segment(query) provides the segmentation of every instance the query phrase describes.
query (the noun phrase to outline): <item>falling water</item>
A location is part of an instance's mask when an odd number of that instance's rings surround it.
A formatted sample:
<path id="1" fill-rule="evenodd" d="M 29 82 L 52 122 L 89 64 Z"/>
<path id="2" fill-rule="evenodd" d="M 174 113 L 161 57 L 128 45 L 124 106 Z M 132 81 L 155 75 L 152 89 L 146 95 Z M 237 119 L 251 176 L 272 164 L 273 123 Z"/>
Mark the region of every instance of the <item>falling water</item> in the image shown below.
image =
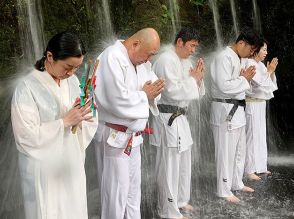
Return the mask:
<path id="1" fill-rule="evenodd" d="M 273 154 L 277 153 L 278 149 L 279 146 L 283 144 L 283 139 L 282 139 L 280 134 L 276 129 L 273 123 L 272 119 L 273 119 L 271 114 L 270 113 L 270 103 L 271 102 L 267 101 L 266 114 L 267 115 L 266 119 L 267 137 L 267 141 L 269 152 L 269 154 Z M 257 0 L 252 0 L 253 12 L 253 21 L 254 29 L 260 34 L 262 34 L 262 29 L 261 25 L 260 12 L 259 7 L 257 3 Z"/>
<path id="2" fill-rule="evenodd" d="M 252 0 L 253 8 L 253 20 L 254 28 L 260 33 L 262 33 L 261 22 L 260 17 L 259 8 L 257 4 L 257 1 L 256 0 Z"/>
<path id="3" fill-rule="evenodd" d="M 180 27 L 179 16 L 178 4 L 177 0 L 169 0 L 170 15 L 171 19 L 173 32 L 173 36 L 175 36 L 177 32 L 177 31 Z"/>
<path id="4" fill-rule="evenodd" d="M 219 15 L 218 11 L 217 2 L 214 0 L 209 0 L 209 4 L 212 9 L 213 15 L 214 24 L 215 28 L 216 36 L 217 40 L 217 44 L 218 48 L 221 48 L 223 45 L 223 41 L 222 36 L 220 30 Z"/>
<path id="5" fill-rule="evenodd" d="M 10 107 L 13 90 L 20 79 L 19 75 L 25 73 L 27 66 L 32 66 L 33 63 L 42 56 L 42 52 L 44 48 L 43 22 L 41 6 L 40 0 L 17 0 L 17 11 L 19 31 L 21 41 L 22 55 L 23 56 L 21 69 L 21 73 L 14 74 L 0 83 L 1 88 L 0 97 L 0 118 L 1 122 L 0 129 L 0 143 L 1 147 L 0 166 L 0 175 L 1 181 L 0 186 L 1 190 L 0 197 L 0 218 L 24 218 L 22 194 L 21 196 L 20 179 L 18 167 L 18 155 L 14 140 L 10 119 Z"/>
<path id="6" fill-rule="evenodd" d="M 231 11 L 232 15 L 233 21 L 234 30 L 236 38 L 237 38 L 239 31 L 237 20 L 236 12 L 235 1 L 236 0 L 230 0 Z"/>
<path id="7" fill-rule="evenodd" d="M 103 33 L 103 37 L 106 38 L 110 37 L 114 35 L 113 27 L 111 19 L 110 11 L 109 6 L 109 1 L 107 0 L 102 0 L 102 4 L 101 7 L 98 8 L 99 19 L 98 23 L 99 22 L 100 31 L 99 31 L 102 35 Z"/>
<path id="8" fill-rule="evenodd" d="M 25 1 L 21 0 L 17 0 L 18 5 L 17 9 L 19 29 L 21 42 L 22 50 L 25 60 L 24 59 L 24 64 L 32 64 L 43 55 L 41 51 L 44 51 L 45 39 L 43 32 L 43 19 L 41 5 L 41 0 L 29 0 Z"/>

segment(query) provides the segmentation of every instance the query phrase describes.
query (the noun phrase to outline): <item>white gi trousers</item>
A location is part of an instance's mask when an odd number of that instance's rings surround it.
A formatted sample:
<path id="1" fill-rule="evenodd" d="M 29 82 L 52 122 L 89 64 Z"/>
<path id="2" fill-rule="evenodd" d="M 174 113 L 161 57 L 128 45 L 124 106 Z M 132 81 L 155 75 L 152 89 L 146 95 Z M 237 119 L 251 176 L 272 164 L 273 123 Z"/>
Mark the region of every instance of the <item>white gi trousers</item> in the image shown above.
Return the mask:
<path id="1" fill-rule="evenodd" d="M 162 146 L 157 148 L 156 163 L 156 178 L 158 189 L 158 215 L 162 218 L 179 218 L 183 216 L 178 209 L 187 205 L 190 199 L 191 181 L 191 146 L 186 150 L 179 153 L 178 148 L 166 147 Z"/>
<path id="2" fill-rule="evenodd" d="M 246 139 L 245 126 L 236 129 L 228 130 L 228 123 L 224 122 L 219 126 L 212 125 L 212 129 L 214 138 L 215 146 L 215 157 L 217 169 L 217 195 L 220 197 L 228 197 L 233 195 L 232 190 L 241 190 L 244 186 L 242 180 L 244 169 L 246 153 Z"/>
<path id="3" fill-rule="evenodd" d="M 267 152 L 266 131 L 266 101 L 260 102 L 246 102 L 246 131 L 247 151 L 245 165 L 245 174 L 262 173 L 267 171 Z"/>
<path id="4" fill-rule="evenodd" d="M 124 153 L 125 148 L 117 148 L 110 146 L 105 142 L 104 149 L 104 160 L 102 177 L 101 190 L 101 198 L 102 206 L 101 219 L 141 219 L 140 211 L 141 191 L 141 157 L 140 146 L 134 147 L 131 152 L 130 156 Z"/>
<path id="5" fill-rule="evenodd" d="M 97 170 L 98 184 L 98 188 L 101 189 L 101 182 L 102 178 L 103 168 L 104 160 L 103 162 L 104 154 L 104 150 L 105 144 L 109 135 L 109 128 L 105 126 L 104 122 L 99 122 L 97 131 L 93 140 L 94 146 L 95 146 L 95 150 L 97 165 Z"/>

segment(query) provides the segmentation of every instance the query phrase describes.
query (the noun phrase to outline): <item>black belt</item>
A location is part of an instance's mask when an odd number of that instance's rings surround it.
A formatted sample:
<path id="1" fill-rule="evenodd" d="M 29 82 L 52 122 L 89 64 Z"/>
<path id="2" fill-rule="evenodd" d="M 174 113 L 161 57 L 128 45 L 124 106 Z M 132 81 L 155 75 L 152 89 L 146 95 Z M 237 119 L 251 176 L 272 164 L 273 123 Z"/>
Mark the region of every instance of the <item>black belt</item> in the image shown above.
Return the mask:
<path id="1" fill-rule="evenodd" d="M 172 114 L 168 121 L 168 124 L 170 127 L 175 119 L 176 118 L 181 115 L 185 115 L 187 112 L 187 107 L 183 108 L 177 106 L 161 104 L 156 105 L 158 106 L 159 112 L 164 113 L 172 113 Z"/>
<path id="2" fill-rule="evenodd" d="M 228 103 L 233 104 L 233 106 L 228 115 L 226 120 L 229 121 L 231 121 L 238 107 L 239 106 L 244 107 L 244 111 L 245 110 L 246 104 L 245 100 L 229 99 L 222 99 L 214 98 L 211 100 L 217 102 Z"/>

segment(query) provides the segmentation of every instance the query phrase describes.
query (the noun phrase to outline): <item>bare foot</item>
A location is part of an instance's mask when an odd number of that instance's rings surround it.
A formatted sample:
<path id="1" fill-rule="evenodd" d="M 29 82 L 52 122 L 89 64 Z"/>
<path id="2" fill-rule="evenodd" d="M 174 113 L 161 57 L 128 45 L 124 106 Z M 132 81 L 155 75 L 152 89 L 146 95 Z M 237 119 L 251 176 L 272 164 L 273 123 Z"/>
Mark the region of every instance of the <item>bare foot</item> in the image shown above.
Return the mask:
<path id="1" fill-rule="evenodd" d="M 186 206 L 182 207 L 183 210 L 188 211 L 193 211 L 194 209 L 194 207 L 192 205 L 188 204 Z"/>
<path id="2" fill-rule="evenodd" d="M 269 171 L 264 172 L 263 174 L 267 175 L 271 175 L 272 173 Z"/>
<path id="3" fill-rule="evenodd" d="M 245 186 L 240 190 L 243 192 L 253 193 L 254 191 L 255 190 L 247 186 Z"/>
<path id="4" fill-rule="evenodd" d="M 225 200 L 229 202 L 236 203 L 240 202 L 240 199 L 234 195 L 226 197 L 224 197 Z"/>
<path id="5" fill-rule="evenodd" d="M 257 181 L 261 180 L 261 178 L 255 174 L 253 172 L 252 174 L 248 174 L 247 176 L 249 180 Z"/>

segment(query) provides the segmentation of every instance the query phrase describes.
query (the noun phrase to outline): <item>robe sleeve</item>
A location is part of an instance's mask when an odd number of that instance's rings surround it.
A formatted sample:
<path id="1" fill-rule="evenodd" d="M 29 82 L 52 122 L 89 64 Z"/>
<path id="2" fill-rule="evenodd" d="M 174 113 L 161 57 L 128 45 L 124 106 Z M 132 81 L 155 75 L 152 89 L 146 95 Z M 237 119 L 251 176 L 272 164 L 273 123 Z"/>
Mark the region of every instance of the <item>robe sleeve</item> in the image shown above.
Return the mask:
<path id="1" fill-rule="evenodd" d="M 206 95 L 205 94 L 205 88 L 204 81 L 203 78 L 200 82 L 198 89 L 199 91 L 199 97 Z"/>
<path id="2" fill-rule="evenodd" d="M 273 87 L 273 81 L 270 75 L 267 71 L 267 69 L 263 63 L 258 64 L 261 65 L 261 68 L 257 68 L 259 69 L 256 73 L 252 79 L 253 82 L 259 86 L 266 87 Z"/>
<path id="3" fill-rule="evenodd" d="M 79 127 L 77 134 L 78 134 L 79 143 L 81 148 L 81 150 L 85 150 L 89 145 L 94 137 L 95 134 L 97 130 L 98 124 L 98 116 L 94 117 L 93 116 L 93 121 L 91 122 L 86 121 L 82 121 L 82 125 L 80 129 Z"/>
<path id="4" fill-rule="evenodd" d="M 277 90 L 278 89 L 277 80 L 275 73 L 274 71 L 272 74 L 271 80 L 272 78 L 273 87 L 273 91 Z"/>
<path id="5" fill-rule="evenodd" d="M 21 83 L 16 89 L 12 100 L 11 111 L 11 117 L 14 135 L 19 150 L 25 153 L 38 159 L 42 159 L 42 150 L 49 147 L 54 146 L 62 146 L 63 144 L 64 127 L 63 120 L 59 119 L 45 122 L 41 122 L 37 106 L 31 93 L 31 90 L 27 87 L 25 83 Z"/>
<path id="6" fill-rule="evenodd" d="M 125 119 L 135 119 L 148 118 L 149 114 L 149 105 L 147 96 L 145 92 L 141 90 L 130 90 L 126 81 L 124 74 L 128 73 L 126 67 L 121 64 L 118 55 L 111 53 L 110 54 L 106 53 L 100 60 L 101 62 L 100 67 L 97 72 L 97 87 L 101 86 L 105 89 L 96 89 L 96 95 L 99 102 L 106 110 L 120 118 Z M 104 92 L 99 94 L 99 91 Z"/>
<path id="7" fill-rule="evenodd" d="M 213 75 L 215 83 L 219 90 L 233 98 L 238 95 L 243 93 L 248 89 L 250 89 L 250 86 L 246 78 L 242 76 L 239 76 L 235 78 L 232 78 L 233 64 L 231 59 L 227 56 L 218 56 L 211 65 L 211 70 L 213 71 Z"/>
<path id="8" fill-rule="evenodd" d="M 157 116 L 159 115 L 159 110 L 157 106 L 157 104 L 161 97 L 161 94 L 159 94 L 154 100 L 153 102 L 149 102 L 150 112 L 151 110 L 152 115 Z M 150 71 L 151 77 L 152 82 L 156 81 L 158 78 L 155 73 L 152 70 Z"/>
<path id="9" fill-rule="evenodd" d="M 276 78 L 274 74 L 272 78 L 271 76 L 267 71 L 267 69 L 263 62 L 259 62 L 258 64 L 251 61 L 248 61 L 248 66 L 251 65 L 255 65 L 257 70 L 256 73 L 252 79 L 251 83 L 256 86 L 259 86 L 270 91 L 273 91 L 277 89 Z"/>
<path id="10" fill-rule="evenodd" d="M 170 57 L 169 58 L 167 55 L 163 55 L 157 59 L 154 64 L 153 69 L 156 73 L 158 77 L 161 77 L 165 79 L 166 86 L 164 91 L 166 95 L 170 97 L 174 100 L 180 101 L 181 100 L 189 100 L 194 99 L 199 97 L 197 90 L 198 90 L 198 86 L 195 80 L 190 76 L 184 77 L 182 76 L 182 72 L 177 72 L 177 68 L 178 70 L 179 68 L 177 65 L 178 62 Z"/>

